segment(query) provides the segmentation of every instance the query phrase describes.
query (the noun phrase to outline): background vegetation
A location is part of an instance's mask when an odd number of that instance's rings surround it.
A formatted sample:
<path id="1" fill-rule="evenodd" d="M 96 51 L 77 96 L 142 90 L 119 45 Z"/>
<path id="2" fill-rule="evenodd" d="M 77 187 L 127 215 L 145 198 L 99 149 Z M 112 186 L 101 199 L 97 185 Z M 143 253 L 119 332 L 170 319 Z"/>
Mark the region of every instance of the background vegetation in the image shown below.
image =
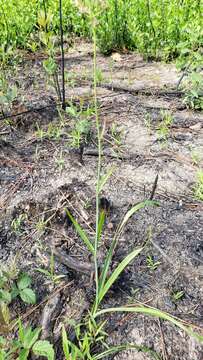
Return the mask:
<path id="1" fill-rule="evenodd" d="M 201 0 L 173 0 L 169 1 L 165 0 L 108 0 L 101 2 L 101 9 L 97 16 L 98 21 L 97 30 L 98 45 L 103 52 L 107 54 L 114 50 L 123 49 L 136 49 L 147 57 L 151 57 L 169 59 L 180 54 L 183 49 L 185 51 L 191 49 L 195 51 L 203 44 L 203 31 L 201 14 L 203 6 Z M 40 46 L 39 32 L 40 28 L 39 23 L 39 18 L 44 10 L 46 15 L 50 20 L 50 29 L 53 33 L 57 33 L 59 27 L 58 6 L 58 1 L 54 0 L 9 0 L 1 0 L 0 9 L 0 34 L 1 54 L 12 48 L 20 47 L 26 49 L 35 51 L 36 46 Z M 91 24 L 88 16 L 75 1 L 67 0 L 63 2 L 64 26 L 64 30 L 70 35 L 75 34 L 79 36 L 91 36 Z"/>

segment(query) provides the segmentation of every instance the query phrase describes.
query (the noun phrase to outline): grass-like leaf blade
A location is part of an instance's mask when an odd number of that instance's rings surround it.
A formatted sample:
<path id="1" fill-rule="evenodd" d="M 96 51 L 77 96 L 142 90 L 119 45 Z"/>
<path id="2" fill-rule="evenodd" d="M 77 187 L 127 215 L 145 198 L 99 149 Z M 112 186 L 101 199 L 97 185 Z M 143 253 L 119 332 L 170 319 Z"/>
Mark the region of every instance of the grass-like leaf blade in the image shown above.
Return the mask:
<path id="1" fill-rule="evenodd" d="M 133 350 L 137 350 L 138 352 L 147 353 L 155 360 L 161 360 L 161 357 L 154 351 L 146 346 L 142 345 L 128 344 L 124 344 L 112 347 L 111 347 L 105 351 L 97 355 L 94 355 L 94 360 L 98 360 L 106 358 L 107 356 L 115 354 L 120 352 L 123 351 L 132 349 Z"/>
<path id="2" fill-rule="evenodd" d="M 67 209 L 65 209 L 65 211 L 67 215 L 70 219 L 74 226 L 81 239 L 84 243 L 90 252 L 94 255 L 94 247 L 90 240 L 89 239 L 85 232 L 74 218 L 71 214 L 69 210 Z"/>
<path id="3" fill-rule="evenodd" d="M 151 205 L 156 205 L 158 204 L 154 201 L 146 200 L 133 206 L 125 215 L 123 220 L 120 225 L 119 225 L 114 237 L 107 255 L 105 259 L 104 265 L 99 279 L 99 297 L 100 299 L 100 294 L 104 286 L 109 269 L 113 254 L 117 244 L 120 235 L 124 226 L 133 214 L 148 205 L 153 206 Z"/>
<path id="4" fill-rule="evenodd" d="M 133 206 L 132 208 L 128 210 L 119 226 L 117 230 L 118 237 L 120 235 L 124 227 L 132 215 L 143 208 L 150 205 L 150 206 L 157 205 L 158 205 L 158 202 L 156 201 L 150 200 L 146 200 L 144 201 L 139 203 Z"/>
<path id="5" fill-rule="evenodd" d="M 69 346 L 68 341 L 67 335 L 64 325 L 62 327 L 62 344 L 63 350 L 65 357 L 66 360 L 69 360 L 70 358 Z"/>
<path id="6" fill-rule="evenodd" d="M 104 223 L 105 221 L 105 211 L 102 210 L 100 213 L 99 220 L 98 229 L 98 233 L 97 237 L 98 241 L 99 242 L 102 232 Z"/>
<path id="7" fill-rule="evenodd" d="M 126 256 L 116 268 L 111 275 L 105 284 L 100 290 L 99 295 L 99 302 L 101 301 L 111 287 L 118 278 L 119 276 L 122 272 L 133 259 L 138 255 L 139 255 L 143 248 L 140 248 L 136 249 Z"/>
<path id="8" fill-rule="evenodd" d="M 127 307 L 123 307 L 109 308 L 98 311 L 93 317 L 97 317 L 106 313 L 123 312 L 141 313 L 144 314 L 164 320 L 166 320 L 175 325 L 186 332 L 189 335 L 193 337 L 200 342 L 203 343 L 203 336 L 191 330 L 191 327 L 186 326 L 179 320 L 173 316 L 160 310 L 154 308 L 142 306 L 138 306 L 130 307 L 132 306 Z"/>

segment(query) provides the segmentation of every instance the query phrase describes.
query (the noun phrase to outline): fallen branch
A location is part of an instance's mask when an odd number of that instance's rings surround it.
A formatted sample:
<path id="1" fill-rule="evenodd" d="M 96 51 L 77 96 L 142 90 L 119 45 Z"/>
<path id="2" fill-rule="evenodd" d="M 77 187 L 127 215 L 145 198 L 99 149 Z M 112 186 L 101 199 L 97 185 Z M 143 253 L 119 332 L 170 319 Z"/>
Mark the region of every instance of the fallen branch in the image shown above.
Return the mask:
<path id="1" fill-rule="evenodd" d="M 61 104 L 59 103 L 56 103 L 52 104 L 44 106 L 38 108 L 34 108 L 30 109 L 14 114 L 3 114 L 5 115 L 0 117 L 0 121 L 6 120 L 6 119 L 20 116 L 28 114 L 34 112 L 40 112 L 46 110 L 48 108 L 55 108 L 59 105 Z"/>
<path id="2" fill-rule="evenodd" d="M 160 96 L 181 97 L 183 94 L 183 92 L 182 91 L 172 90 L 162 90 L 153 88 L 149 89 L 143 88 L 133 88 L 126 86 L 124 86 L 118 83 L 100 83 L 99 86 L 114 91 L 120 91 L 129 93 L 133 95 L 144 95 L 149 96 L 153 95 Z"/>
<path id="3" fill-rule="evenodd" d="M 87 275 L 91 275 L 94 271 L 94 264 L 89 262 L 82 262 L 74 259 L 73 257 L 63 253 L 63 254 L 57 250 L 55 249 L 53 249 L 49 251 L 50 253 L 52 252 L 55 257 L 59 260 L 59 262 L 66 266 L 72 270 L 83 273 Z"/>
<path id="4" fill-rule="evenodd" d="M 109 157 L 109 158 L 113 158 L 121 160 L 131 160 L 132 158 L 131 154 L 130 156 L 126 155 L 118 154 L 112 152 L 107 149 L 104 149 L 102 153 L 102 156 Z M 85 149 L 83 153 L 84 156 L 91 156 L 98 157 L 99 154 L 97 149 Z M 134 156 L 137 158 L 139 158 L 139 155 Z"/>
<path id="5" fill-rule="evenodd" d="M 53 322 L 54 316 L 55 313 L 59 311 L 58 310 L 60 299 L 61 298 L 60 293 L 56 293 L 54 297 L 48 300 L 42 312 L 41 325 L 42 330 L 41 335 L 41 339 L 46 339 L 50 337 L 51 329 L 51 323 Z"/>

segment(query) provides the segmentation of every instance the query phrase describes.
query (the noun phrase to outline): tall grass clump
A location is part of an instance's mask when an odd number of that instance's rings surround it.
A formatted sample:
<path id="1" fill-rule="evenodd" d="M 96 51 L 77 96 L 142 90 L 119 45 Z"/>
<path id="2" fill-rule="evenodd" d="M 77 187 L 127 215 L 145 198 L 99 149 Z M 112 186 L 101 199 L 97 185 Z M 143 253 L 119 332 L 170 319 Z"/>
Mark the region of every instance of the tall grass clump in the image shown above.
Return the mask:
<path id="1" fill-rule="evenodd" d="M 169 59 L 176 56 L 180 53 L 178 44 L 183 43 L 187 43 L 187 47 L 194 48 L 194 41 L 199 48 L 203 43 L 203 32 L 201 22 L 201 2 L 189 0 L 188 1 L 174 0 L 170 1 L 160 0 L 137 0 L 136 2 L 132 0 L 108 0 L 106 8 L 100 16 L 101 21 L 97 31 L 99 40 L 100 49 L 105 53 L 109 52 L 116 49 L 136 49 L 141 53 L 147 57 L 160 58 Z"/>
<path id="2" fill-rule="evenodd" d="M 136 48 L 136 45 L 134 37 L 129 26 L 129 21 L 128 19 L 131 11 L 130 7 L 132 3 L 128 0 L 126 1 L 120 0 L 110 0 L 106 2 L 106 6 L 102 9 L 99 15 L 99 25 L 97 28 L 97 39 L 98 45 L 100 49 L 103 53 L 107 55 L 113 51 L 127 49 L 132 49 Z"/>
<path id="3" fill-rule="evenodd" d="M 38 20 L 42 15 L 43 11 L 47 13 L 45 15 L 51 18 L 51 26 L 49 30 L 54 34 L 57 35 L 60 27 L 60 21 L 58 16 L 59 10 L 59 5 L 58 1 L 54 0 L 1 0 L 0 5 L 0 60 L 3 53 L 7 51 L 10 48 L 14 49 L 19 48 L 35 51 L 41 45 L 39 37 L 40 28 Z M 89 36 L 89 26 L 85 15 L 80 12 L 72 0 L 67 0 L 63 2 L 63 13 L 64 19 L 63 24 L 64 32 L 70 36 L 75 33 L 78 36 Z"/>
<path id="4" fill-rule="evenodd" d="M 183 330 L 189 335 L 194 337 L 200 341 L 203 341 L 203 337 L 193 332 L 191 328 L 187 326 L 181 321 L 170 315 L 157 309 L 146 306 L 136 306 L 104 307 L 103 300 L 108 294 L 113 285 L 130 262 L 142 252 L 143 247 L 138 247 L 132 250 L 117 266 L 113 271 L 110 270 L 113 256 L 120 237 L 129 219 L 138 211 L 148 206 L 154 206 L 158 205 L 155 201 L 147 200 L 136 204 L 126 213 L 121 221 L 118 225 L 109 249 L 106 254 L 102 265 L 99 266 L 98 257 L 98 251 L 102 236 L 103 229 L 105 225 L 105 214 L 99 207 L 101 193 L 104 186 L 111 175 L 112 169 L 105 174 L 102 165 L 102 131 L 99 119 L 97 100 L 97 63 L 96 59 L 97 31 L 97 20 L 101 13 L 101 1 L 95 1 L 87 0 L 78 2 L 84 12 L 88 14 L 92 26 L 93 50 L 93 73 L 94 77 L 93 88 L 95 119 L 97 131 L 98 147 L 97 181 L 96 182 L 96 222 L 95 226 L 96 230 L 93 241 L 79 224 L 68 210 L 66 210 L 67 216 L 69 217 L 81 239 L 94 258 L 94 262 L 95 272 L 94 276 L 95 280 L 95 297 L 91 308 L 82 323 L 75 325 L 75 341 L 73 342 L 68 338 L 64 325 L 62 331 L 62 337 L 63 349 L 66 360 L 87 359 L 102 359 L 109 355 L 128 349 L 133 349 L 147 353 L 154 359 L 160 359 L 156 352 L 144 346 L 128 343 L 115 346 L 109 347 L 106 341 L 107 336 L 106 329 L 106 324 L 108 321 L 108 314 L 118 312 L 123 313 L 128 312 L 135 313 L 139 313 L 168 321 Z M 103 3 L 102 6 L 107 5 Z"/>

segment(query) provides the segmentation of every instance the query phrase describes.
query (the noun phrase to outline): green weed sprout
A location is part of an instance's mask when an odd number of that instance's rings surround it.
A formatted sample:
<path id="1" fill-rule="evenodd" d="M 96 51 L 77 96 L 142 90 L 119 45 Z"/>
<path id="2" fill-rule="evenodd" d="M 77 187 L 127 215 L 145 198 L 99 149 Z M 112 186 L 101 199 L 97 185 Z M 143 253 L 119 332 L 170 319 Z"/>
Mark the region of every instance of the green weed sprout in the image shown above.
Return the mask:
<path id="1" fill-rule="evenodd" d="M 54 257 L 53 252 L 50 257 L 50 263 L 49 270 L 40 268 L 34 269 L 37 271 L 41 273 L 46 276 L 49 281 L 50 282 L 54 284 L 54 285 L 58 284 L 61 280 L 61 279 L 65 277 L 65 275 L 57 275 L 55 272 L 55 268 Z"/>
<path id="2" fill-rule="evenodd" d="M 36 356 L 42 356 L 49 360 L 54 360 L 54 352 L 53 345 L 51 345 L 49 341 L 45 340 L 39 340 L 41 329 L 39 328 L 32 329 L 30 326 L 26 327 L 23 326 L 21 321 L 19 319 L 18 324 L 18 336 L 17 340 L 6 340 L 4 337 L 0 336 L 0 360 L 11 360 L 17 357 L 20 360 L 26 360 L 30 358 L 30 354 L 34 354 Z"/>
<path id="3" fill-rule="evenodd" d="M 194 194 L 196 198 L 197 199 L 203 201 L 203 170 L 199 170 L 197 173 L 197 181 L 196 185 L 194 189 Z"/>

